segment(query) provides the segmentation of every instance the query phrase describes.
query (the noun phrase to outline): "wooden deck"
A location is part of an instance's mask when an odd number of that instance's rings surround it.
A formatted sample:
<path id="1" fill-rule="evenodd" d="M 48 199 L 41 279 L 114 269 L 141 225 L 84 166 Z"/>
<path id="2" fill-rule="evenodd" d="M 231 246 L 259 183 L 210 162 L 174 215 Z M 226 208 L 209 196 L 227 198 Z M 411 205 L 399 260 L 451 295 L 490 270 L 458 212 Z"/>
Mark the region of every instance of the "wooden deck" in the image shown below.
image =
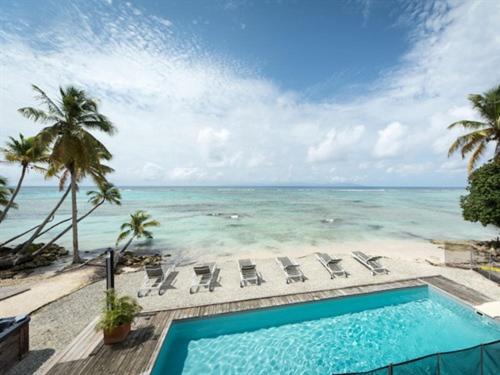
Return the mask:
<path id="1" fill-rule="evenodd" d="M 195 307 L 161 311 L 141 314 L 136 320 L 133 330 L 124 343 L 112 346 L 103 346 L 101 333 L 94 331 L 95 321 L 90 324 L 73 342 L 69 347 L 54 358 L 54 365 L 45 373 L 51 375 L 104 374 L 108 375 L 119 374 L 149 374 L 172 321 L 182 319 L 229 313 L 334 298 L 423 285 L 429 284 L 446 292 L 469 304 L 476 304 L 490 301 L 489 298 L 471 289 L 440 276 L 412 279 L 385 283 L 286 295 L 215 304 Z"/>
<path id="2" fill-rule="evenodd" d="M 454 296 L 465 302 L 474 306 L 482 304 L 487 302 L 491 302 L 493 300 L 481 293 L 475 290 L 455 282 L 442 276 L 434 276 L 432 277 L 427 277 L 421 278 L 421 280 Z"/>

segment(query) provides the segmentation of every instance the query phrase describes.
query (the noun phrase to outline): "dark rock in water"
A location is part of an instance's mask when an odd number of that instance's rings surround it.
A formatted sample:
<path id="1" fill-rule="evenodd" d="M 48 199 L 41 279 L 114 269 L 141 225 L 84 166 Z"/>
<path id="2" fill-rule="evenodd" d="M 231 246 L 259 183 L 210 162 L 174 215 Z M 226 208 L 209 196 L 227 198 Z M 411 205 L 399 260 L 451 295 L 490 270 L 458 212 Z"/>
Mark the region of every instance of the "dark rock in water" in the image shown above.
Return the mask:
<path id="1" fill-rule="evenodd" d="M 341 222 L 342 220 L 338 218 L 329 218 L 325 219 L 322 219 L 321 222 L 327 224 L 332 224 Z"/>

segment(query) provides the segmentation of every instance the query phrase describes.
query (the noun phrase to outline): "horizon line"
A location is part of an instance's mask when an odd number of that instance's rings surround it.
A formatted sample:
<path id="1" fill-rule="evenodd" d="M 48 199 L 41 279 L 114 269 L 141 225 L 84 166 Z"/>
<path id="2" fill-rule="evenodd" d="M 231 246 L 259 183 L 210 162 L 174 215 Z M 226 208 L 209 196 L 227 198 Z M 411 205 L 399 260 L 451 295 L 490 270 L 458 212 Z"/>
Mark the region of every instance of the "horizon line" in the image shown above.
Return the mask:
<path id="1" fill-rule="evenodd" d="M 456 189 L 465 189 L 466 185 L 325 185 L 317 184 L 313 185 L 309 184 L 271 185 L 264 184 L 260 185 L 243 184 L 239 185 L 128 185 L 126 184 L 122 185 L 116 184 L 115 186 L 119 188 L 340 188 L 338 189 L 347 188 L 353 189 L 394 188 L 406 188 L 437 189 L 441 188 Z M 27 188 L 54 188 L 59 189 L 58 186 L 36 185 L 26 185 Z M 83 188 L 88 187 L 94 187 L 97 185 L 79 185 Z"/>

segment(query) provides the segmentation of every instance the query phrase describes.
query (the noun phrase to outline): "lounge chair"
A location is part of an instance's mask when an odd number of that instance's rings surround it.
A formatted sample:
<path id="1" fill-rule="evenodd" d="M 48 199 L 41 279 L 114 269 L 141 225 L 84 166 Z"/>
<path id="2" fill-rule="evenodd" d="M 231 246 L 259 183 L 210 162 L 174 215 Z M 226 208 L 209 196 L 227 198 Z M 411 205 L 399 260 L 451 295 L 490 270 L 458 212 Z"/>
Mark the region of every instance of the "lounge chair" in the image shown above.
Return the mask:
<path id="1" fill-rule="evenodd" d="M 380 256 L 370 256 L 360 251 L 355 251 L 351 253 L 352 257 L 372 271 L 372 275 L 380 274 L 384 273 L 387 274 L 390 272 L 377 261 L 382 257 Z"/>
<path id="2" fill-rule="evenodd" d="M 216 265 L 215 263 L 206 263 L 204 264 L 195 265 L 193 268 L 195 276 L 193 283 L 190 289 L 190 293 L 192 294 L 198 291 L 202 287 L 208 288 L 211 293 L 214 289 L 213 283 L 215 275 Z"/>
<path id="3" fill-rule="evenodd" d="M 144 266 L 145 274 L 143 284 L 137 293 L 139 298 L 144 296 L 148 294 L 154 290 L 158 290 L 158 294 L 161 295 L 165 292 L 161 289 L 163 285 L 169 276 L 175 269 L 175 263 L 165 263 L 163 262 L 157 265 L 148 265 Z"/>
<path id="4" fill-rule="evenodd" d="M 306 279 L 303 273 L 300 268 L 299 264 L 293 262 L 287 257 L 277 257 L 276 260 L 285 274 L 286 276 L 286 283 L 288 284 L 293 280 L 300 279 L 303 283 Z"/>
<path id="5" fill-rule="evenodd" d="M 330 257 L 331 256 L 326 253 L 316 253 L 316 256 L 320 263 L 326 268 L 333 280 L 335 277 L 336 276 L 340 276 L 347 277 L 348 275 L 347 273 L 342 267 L 339 263 L 340 263 L 342 259 L 334 259 Z"/>
<path id="6" fill-rule="evenodd" d="M 240 274 L 240 287 L 244 287 L 249 283 L 254 283 L 257 285 L 261 285 L 261 275 L 257 271 L 255 263 L 249 259 L 239 259 L 238 262 Z"/>

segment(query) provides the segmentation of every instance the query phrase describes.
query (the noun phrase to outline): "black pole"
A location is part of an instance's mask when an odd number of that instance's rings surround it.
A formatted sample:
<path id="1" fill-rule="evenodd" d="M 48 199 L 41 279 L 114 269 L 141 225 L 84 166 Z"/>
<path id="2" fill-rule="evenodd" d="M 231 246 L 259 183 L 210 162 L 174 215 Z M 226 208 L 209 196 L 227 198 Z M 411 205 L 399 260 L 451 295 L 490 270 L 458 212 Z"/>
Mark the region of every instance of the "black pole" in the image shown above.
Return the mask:
<path id="1" fill-rule="evenodd" d="M 107 290 L 112 289 L 114 289 L 114 251 L 112 248 L 108 248 L 107 252 L 106 263 L 106 288 Z"/>

